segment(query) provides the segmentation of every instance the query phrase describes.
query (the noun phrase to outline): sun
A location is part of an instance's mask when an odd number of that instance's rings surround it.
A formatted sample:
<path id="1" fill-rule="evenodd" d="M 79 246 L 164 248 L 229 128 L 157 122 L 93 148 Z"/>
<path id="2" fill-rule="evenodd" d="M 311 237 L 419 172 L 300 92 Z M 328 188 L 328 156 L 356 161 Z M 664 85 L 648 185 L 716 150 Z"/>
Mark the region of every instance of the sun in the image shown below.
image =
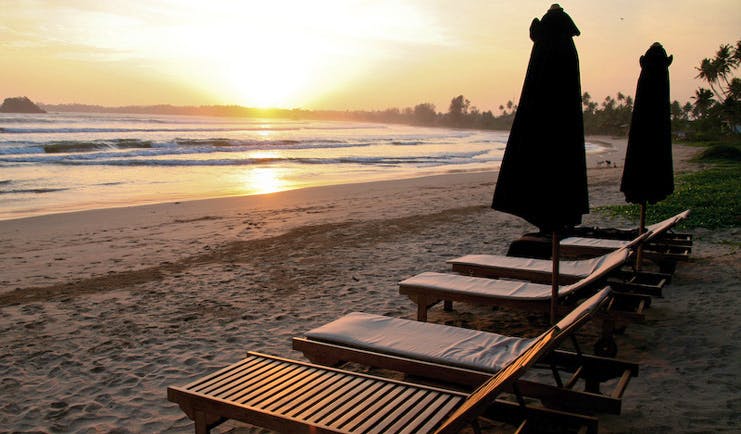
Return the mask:
<path id="1" fill-rule="evenodd" d="M 102 9 L 83 13 L 65 13 L 67 25 L 51 26 L 68 29 L 55 39 L 69 41 L 74 50 L 70 55 L 79 56 L 77 45 L 92 47 L 90 58 L 124 65 L 137 78 L 155 77 L 154 83 L 165 83 L 211 104 L 238 105 L 259 108 L 286 108 L 309 107 L 329 97 L 368 86 L 374 70 L 383 63 L 406 55 L 408 47 L 422 46 L 439 40 L 434 20 L 425 18 L 424 8 L 389 1 L 361 2 L 342 0 L 321 0 L 314 2 L 291 0 L 260 1 L 222 0 L 207 2 L 196 0 L 153 0 L 146 2 L 133 2 L 132 9 L 125 12 Z"/>
<path id="2" fill-rule="evenodd" d="M 274 43 L 267 47 L 254 48 L 248 57 L 235 62 L 235 68 L 227 73 L 224 79 L 226 84 L 231 90 L 236 101 L 243 105 L 260 108 L 267 108 L 276 107 L 287 108 L 296 105 L 302 98 L 305 91 L 313 69 L 311 64 L 300 56 Z"/>
<path id="3" fill-rule="evenodd" d="M 301 104 L 316 87 L 313 83 L 320 74 L 322 59 L 326 59 L 324 51 L 331 44 L 321 35 L 301 31 L 302 21 L 294 21 L 279 6 L 261 2 L 229 2 L 229 8 L 218 8 L 190 11 L 198 16 L 197 24 L 184 22 L 171 28 L 169 41 L 154 41 L 153 46 L 160 44 L 159 50 L 163 56 L 172 60 L 173 76 L 179 76 L 213 97 L 216 102 L 227 104 L 238 104 L 250 107 L 265 108 L 273 107 L 286 108 Z"/>

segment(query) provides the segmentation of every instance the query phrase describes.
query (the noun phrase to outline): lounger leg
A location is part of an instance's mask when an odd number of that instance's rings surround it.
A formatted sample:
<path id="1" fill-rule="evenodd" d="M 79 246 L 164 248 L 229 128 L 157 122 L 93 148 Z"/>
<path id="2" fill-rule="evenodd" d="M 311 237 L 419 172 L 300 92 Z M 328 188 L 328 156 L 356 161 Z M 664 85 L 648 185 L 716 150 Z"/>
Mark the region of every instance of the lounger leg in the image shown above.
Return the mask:
<path id="1" fill-rule="evenodd" d="M 207 413 L 203 410 L 193 410 L 193 416 L 195 431 L 196 434 L 209 434 L 211 429 L 219 425 L 228 419 L 219 416 L 215 416 L 211 414 Z"/>
<path id="2" fill-rule="evenodd" d="M 422 300 L 418 300 L 417 305 L 417 320 L 421 322 L 426 322 L 427 320 L 427 312 L 428 308 L 426 303 Z"/>
<path id="3" fill-rule="evenodd" d="M 208 419 L 206 414 L 204 411 L 196 410 L 194 414 L 194 418 L 195 432 L 197 434 L 209 434 L 210 430 L 207 419 Z"/>
<path id="4" fill-rule="evenodd" d="M 617 355 L 617 346 L 614 339 L 615 320 L 609 316 L 603 318 L 602 336 L 595 344 L 594 349 L 595 355 L 613 358 Z"/>

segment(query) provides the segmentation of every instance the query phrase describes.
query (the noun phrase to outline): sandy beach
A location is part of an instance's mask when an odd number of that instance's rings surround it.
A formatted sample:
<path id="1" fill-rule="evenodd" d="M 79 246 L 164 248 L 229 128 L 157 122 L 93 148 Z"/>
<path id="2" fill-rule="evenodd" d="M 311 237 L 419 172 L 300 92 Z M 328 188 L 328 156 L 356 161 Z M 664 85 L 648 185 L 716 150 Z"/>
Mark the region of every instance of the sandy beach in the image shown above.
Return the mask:
<path id="1" fill-rule="evenodd" d="M 0 431 L 86 432 L 192 432 L 192 423 L 178 407 L 165 399 L 165 387 L 186 382 L 240 359 L 247 349 L 300 359 L 302 355 L 291 350 L 290 338 L 354 310 L 413 319 L 415 305 L 398 294 L 398 281 L 423 271 L 448 271 L 444 260 L 467 253 L 505 253 L 510 241 L 534 229 L 521 219 L 489 209 L 497 173 L 485 172 L 313 188 L 263 195 L 214 199 L 100 210 L 0 221 Z M 600 416 L 600 433 L 698 433 L 737 432 L 741 427 L 741 369 L 739 296 L 741 275 L 740 231 L 696 229 L 691 262 L 681 263 L 663 299 L 655 299 L 644 323 L 631 324 L 617 340 L 621 358 L 640 362 L 641 371 L 626 391 L 622 416 Z M 458 304 L 454 312 L 431 309 L 430 321 L 513 334 L 534 335 L 548 323 L 546 317 Z M 590 206 L 624 203 L 619 187 L 625 139 L 595 138 L 612 146 L 610 151 L 589 157 Z M 688 160 L 697 149 L 674 146 L 675 169 L 679 172 L 694 168 Z M 586 225 L 629 226 L 633 223 L 592 213 L 583 218 Z M 262 432 L 228 422 L 218 432 Z"/>

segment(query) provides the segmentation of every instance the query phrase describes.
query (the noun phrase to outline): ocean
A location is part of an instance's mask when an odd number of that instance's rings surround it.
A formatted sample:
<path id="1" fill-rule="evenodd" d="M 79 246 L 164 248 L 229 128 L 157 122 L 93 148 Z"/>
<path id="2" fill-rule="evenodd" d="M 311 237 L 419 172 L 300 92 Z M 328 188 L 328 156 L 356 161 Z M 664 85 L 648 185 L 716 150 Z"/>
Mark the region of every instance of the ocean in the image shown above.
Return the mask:
<path id="1" fill-rule="evenodd" d="M 49 113 L 45 114 L 0 114 L 0 220 L 63 212 L 215 197 L 269 193 L 303 187 L 416 177 L 448 173 L 498 169 L 509 132 L 451 129 L 350 122 L 124 114 Z M 588 144 L 588 152 L 600 150 L 597 144 Z"/>

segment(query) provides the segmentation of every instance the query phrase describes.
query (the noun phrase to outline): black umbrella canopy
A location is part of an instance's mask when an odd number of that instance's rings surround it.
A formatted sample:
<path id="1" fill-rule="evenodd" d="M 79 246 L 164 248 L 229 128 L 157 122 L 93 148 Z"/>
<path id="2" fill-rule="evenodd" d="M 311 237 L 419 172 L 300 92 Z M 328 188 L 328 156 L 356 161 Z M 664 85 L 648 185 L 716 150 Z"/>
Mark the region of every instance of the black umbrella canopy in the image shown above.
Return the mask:
<path id="1" fill-rule="evenodd" d="M 534 43 L 515 118 L 511 129 L 494 194 L 492 208 L 518 216 L 548 232 L 581 223 L 582 215 L 589 212 L 581 92 L 578 55 L 572 38 L 580 33 L 573 21 L 559 5 L 553 5 L 541 20 L 534 19 L 530 28 L 530 36 Z"/>
<path id="2" fill-rule="evenodd" d="M 640 59 L 641 71 L 638 81 L 620 190 L 625 194 L 626 202 L 642 204 L 647 202 L 652 204 L 664 199 L 673 192 L 674 188 L 671 136 L 669 77 L 668 67 L 672 62 L 674 56 L 668 56 L 660 43 L 655 42 Z"/>
<path id="3" fill-rule="evenodd" d="M 551 322 L 555 324 L 559 285 L 559 229 L 581 223 L 582 215 L 589 212 L 581 93 L 578 55 L 572 38 L 580 33 L 573 21 L 558 4 L 553 4 L 541 20 L 534 19 L 530 28 L 530 36 L 534 43 L 518 107 L 508 140 L 493 198 L 492 208 L 518 216 L 539 227 L 542 232 L 552 232 L 553 248 L 552 293 L 550 314 Z"/>

